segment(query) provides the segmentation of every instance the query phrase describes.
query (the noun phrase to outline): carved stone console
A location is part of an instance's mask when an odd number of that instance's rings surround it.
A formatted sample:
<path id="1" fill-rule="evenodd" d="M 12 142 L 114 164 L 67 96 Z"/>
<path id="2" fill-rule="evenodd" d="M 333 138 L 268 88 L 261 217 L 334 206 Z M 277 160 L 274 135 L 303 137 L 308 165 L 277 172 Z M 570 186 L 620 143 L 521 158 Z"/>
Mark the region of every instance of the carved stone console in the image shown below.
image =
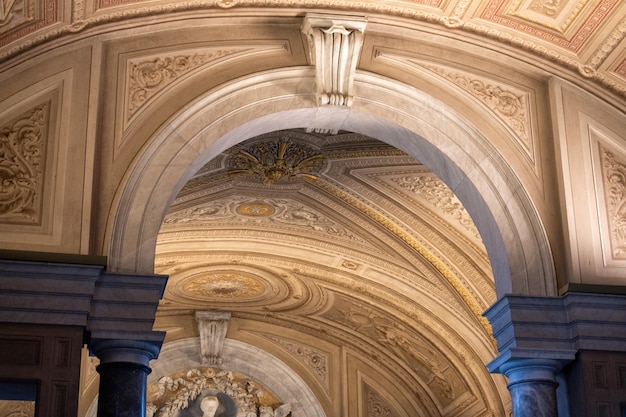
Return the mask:
<path id="1" fill-rule="evenodd" d="M 226 336 L 228 321 L 232 315 L 228 312 L 206 311 L 196 311 L 195 314 L 196 321 L 200 335 L 202 362 L 205 365 L 220 365 L 222 361 L 221 357 L 224 340 Z"/>
<path id="2" fill-rule="evenodd" d="M 366 19 L 350 16 L 315 14 L 307 14 L 302 25 L 302 32 L 309 38 L 310 60 L 316 69 L 316 77 L 318 105 L 330 105 L 351 107 L 353 99 L 352 88 L 353 80 L 363 41 L 363 33 L 367 23 Z"/>

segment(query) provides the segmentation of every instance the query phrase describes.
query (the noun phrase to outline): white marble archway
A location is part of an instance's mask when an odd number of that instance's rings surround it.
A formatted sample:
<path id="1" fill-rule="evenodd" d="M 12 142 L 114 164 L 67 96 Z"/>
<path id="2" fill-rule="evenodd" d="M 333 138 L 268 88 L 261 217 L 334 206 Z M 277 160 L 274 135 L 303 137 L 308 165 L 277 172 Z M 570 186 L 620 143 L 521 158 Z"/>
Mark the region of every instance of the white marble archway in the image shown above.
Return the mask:
<path id="1" fill-rule="evenodd" d="M 490 142 L 460 116 L 454 113 L 445 105 L 411 87 L 367 73 L 357 73 L 354 82 L 355 96 L 352 108 L 317 107 L 315 97 L 315 73 L 310 66 L 262 73 L 234 81 L 206 94 L 180 111 L 152 138 L 127 175 L 114 203 L 107 231 L 110 271 L 152 273 L 157 235 L 166 211 L 179 190 L 200 167 L 222 151 L 246 139 L 275 130 L 295 128 L 315 128 L 352 131 L 382 140 L 408 153 L 429 167 L 455 192 L 471 215 L 480 232 L 488 252 L 495 278 L 498 297 L 508 293 L 540 295 L 556 295 L 556 282 L 553 262 L 546 234 L 531 200 L 515 174 Z"/>

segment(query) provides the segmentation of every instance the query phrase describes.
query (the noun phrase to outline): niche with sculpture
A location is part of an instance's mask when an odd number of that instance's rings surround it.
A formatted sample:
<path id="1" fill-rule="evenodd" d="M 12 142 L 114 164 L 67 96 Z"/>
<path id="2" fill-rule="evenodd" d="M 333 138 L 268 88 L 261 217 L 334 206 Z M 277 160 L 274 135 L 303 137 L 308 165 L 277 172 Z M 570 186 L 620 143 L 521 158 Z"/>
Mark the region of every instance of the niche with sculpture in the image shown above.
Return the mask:
<path id="1" fill-rule="evenodd" d="M 291 416 L 291 406 L 287 404 L 281 404 L 273 394 L 245 376 L 234 372 L 206 367 L 179 372 L 163 377 L 148 387 L 147 400 L 147 417 L 286 417 Z"/>

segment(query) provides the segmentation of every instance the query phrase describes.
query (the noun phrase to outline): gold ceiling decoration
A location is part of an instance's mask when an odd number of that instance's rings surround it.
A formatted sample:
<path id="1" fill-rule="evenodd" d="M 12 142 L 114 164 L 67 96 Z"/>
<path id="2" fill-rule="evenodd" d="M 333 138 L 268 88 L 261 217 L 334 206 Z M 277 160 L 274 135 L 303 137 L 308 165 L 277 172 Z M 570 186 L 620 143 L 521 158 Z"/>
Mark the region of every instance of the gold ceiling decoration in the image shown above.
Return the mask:
<path id="1" fill-rule="evenodd" d="M 269 204 L 261 201 L 257 201 L 253 202 L 245 203 L 240 205 L 236 208 L 236 212 L 241 215 L 251 217 L 268 217 L 275 213 L 275 208 Z"/>
<path id="2" fill-rule="evenodd" d="M 272 184 L 284 180 L 294 180 L 300 178 L 311 180 L 316 180 L 324 165 L 324 157 L 312 148 L 303 144 L 292 142 L 288 137 L 284 137 L 276 142 L 261 142 L 242 147 L 236 147 L 229 161 L 229 174 L 233 175 L 240 174 L 245 174 L 261 180 L 265 184 Z"/>
<path id="3" fill-rule="evenodd" d="M 254 275 L 238 271 L 216 271 L 201 277 L 195 277 L 184 282 L 182 288 L 183 292 L 189 296 L 213 299 L 229 299 L 233 298 L 240 299 L 248 299 L 257 297 L 261 295 L 265 292 L 265 285 Z"/>

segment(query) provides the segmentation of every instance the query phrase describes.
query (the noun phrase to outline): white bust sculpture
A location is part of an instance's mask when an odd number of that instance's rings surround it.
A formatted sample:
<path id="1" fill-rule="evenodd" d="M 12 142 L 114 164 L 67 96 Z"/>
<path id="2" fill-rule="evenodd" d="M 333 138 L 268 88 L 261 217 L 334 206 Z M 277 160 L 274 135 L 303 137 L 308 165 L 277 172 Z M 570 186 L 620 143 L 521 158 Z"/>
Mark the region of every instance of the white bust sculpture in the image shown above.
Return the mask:
<path id="1" fill-rule="evenodd" d="M 202 417 L 214 417 L 217 410 L 219 406 L 219 401 L 217 397 L 213 396 L 206 396 L 201 400 L 200 407 L 203 413 Z"/>

